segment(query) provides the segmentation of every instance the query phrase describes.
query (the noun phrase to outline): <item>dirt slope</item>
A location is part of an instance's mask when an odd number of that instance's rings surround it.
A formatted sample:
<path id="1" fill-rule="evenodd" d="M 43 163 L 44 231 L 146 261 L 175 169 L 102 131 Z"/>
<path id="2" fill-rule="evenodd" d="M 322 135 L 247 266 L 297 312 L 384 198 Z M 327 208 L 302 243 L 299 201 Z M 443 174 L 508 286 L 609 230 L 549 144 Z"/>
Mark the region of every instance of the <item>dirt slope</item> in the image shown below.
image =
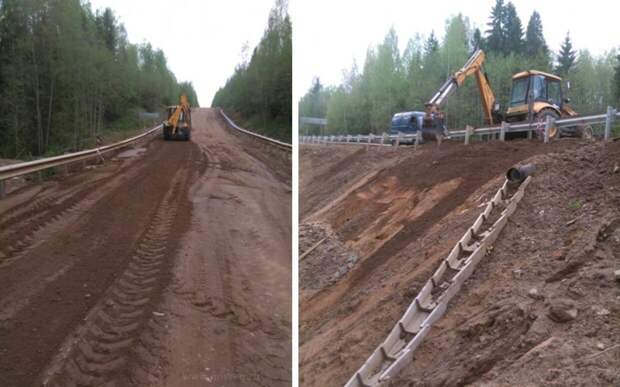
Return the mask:
<path id="1" fill-rule="evenodd" d="M 515 261 L 516 274 L 509 270 L 489 269 L 494 256 L 505 256 L 502 247 L 511 249 L 514 261 L 523 260 L 525 254 L 501 237 L 493 255 L 484 261 L 470 281 L 474 282 L 485 276 L 496 275 L 483 286 L 468 286 L 420 349 L 415 361 L 394 385 L 459 385 L 479 382 L 500 385 L 541 384 L 528 379 L 521 369 L 497 378 L 493 373 L 520 353 L 512 347 L 531 324 L 532 317 L 517 307 L 519 301 L 534 301 L 526 295 L 535 284 L 538 292 L 545 293 L 548 289 L 535 282 L 519 283 L 526 291 L 509 288 L 518 283 L 512 276 L 527 273 L 543 283 L 551 271 L 561 269 L 547 263 L 547 246 L 562 246 L 577 235 L 567 234 L 560 226 L 571 220 L 566 212 L 557 222 L 557 230 L 548 226 L 547 222 L 555 222 L 554 208 L 570 211 L 597 206 L 601 202 L 589 197 L 592 189 L 603 184 L 597 181 L 588 184 L 570 180 L 560 162 L 571 162 L 573 176 L 579 174 L 577 166 L 592 167 L 601 151 L 597 146 L 564 140 L 548 146 L 520 141 L 503 144 L 449 145 L 437 150 L 426 147 L 414 156 L 408 148 L 390 152 L 380 149 L 383 164 L 364 173 L 372 177 L 348 182 L 344 188 L 336 175 L 313 179 L 314 171 L 307 171 L 309 178 L 302 178 L 301 203 L 308 197 L 313 203 L 304 216 L 300 246 L 302 251 L 325 236 L 326 240 L 300 263 L 302 296 L 301 301 L 301 377 L 303 386 L 338 386 L 344 383 L 383 339 L 445 255 L 479 213 L 481 204 L 501 185 L 505 169 L 518 162 L 533 160 L 541 165 L 540 177 L 530 186 L 522 207 L 531 207 L 535 191 L 535 203 L 545 209 L 546 222 L 511 222 L 502 235 L 511 234 L 528 242 L 528 253 L 540 251 L 537 271 Z M 330 160 L 326 153 L 345 153 L 334 147 L 306 146 L 301 153 L 301 166 L 318 165 L 322 159 Z M 610 270 L 606 268 L 606 282 L 612 295 L 603 299 L 618 302 Z M 322 170 L 332 169 L 342 175 L 349 173 L 347 166 L 335 160 L 333 165 L 321 165 Z M 338 275 L 317 270 L 325 264 L 339 270 Z M 464 321 L 478 321 L 479 322 L 463 334 L 461 330 Z M 617 318 L 613 308 L 607 303 L 605 319 Z M 593 180 L 603 176 L 596 166 L 588 175 Z M 501 322 L 516 321 L 519 317 L 528 324 L 513 326 Z M 542 334 L 540 339 L 532 339 L 531 348 L 549 338 Z M 584 232 L 575 249 L 585 245 L 588 237 Z M 332 188 L 345 194 L 318 194 Z M 541 314 L 550 307 L 542 301 L 539 308 Z M 476 362 L 481 347 L 489 351 Z M 579 229 L 583 216 L 570 226 Z M 371 160 L 377 157 L 372 148 L 367 154 Z M 610 166 L 599 167 L 609 175 Z M 579 188 L 563 194 L 563 189 Z M 498 287 L 507 287 L 505 292 L 498 291 Z M 560 324 L 559 330 L 565 330 L 567 325 Z M 598 232 L 595 226 L 588 235 Z M 552 298 L 565 298 L 555 293 Z M 561 279 L 551 283 L 563 283 Z"/>
<path id="2" fill-rule="evenodd" d="M 134 152 L 133 157 L 111 160 L 101 167 L 24 189 L 0 202 L 0 386 L 63 386 L 240 385 L 290 385 L 290 187 L 275 177 L 270 166 L 249 155 L 221 123 L 215 111 L 202 109 L 194 113 L 195 130 L 192 142 L 163 142 L 159 137 L 148 143 L 146 152 Z"/>

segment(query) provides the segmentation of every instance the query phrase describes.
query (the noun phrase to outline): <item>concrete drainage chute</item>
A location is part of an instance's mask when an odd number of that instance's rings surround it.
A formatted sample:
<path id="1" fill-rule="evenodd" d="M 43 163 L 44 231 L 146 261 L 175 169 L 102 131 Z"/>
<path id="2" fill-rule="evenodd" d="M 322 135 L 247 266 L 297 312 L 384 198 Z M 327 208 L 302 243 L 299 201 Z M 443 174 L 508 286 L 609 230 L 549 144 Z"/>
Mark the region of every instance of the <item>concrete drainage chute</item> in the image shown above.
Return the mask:
<path id="1" fill-rule="evenodd" d="M 387 338 L 380 344 L 366 361 L 346 383 L 345 387 L 366 387 L 382 385 L 397 375 L 400 370 L 412 361 L 414 352 L 428 333 L 433 323 L 443 316 L 451 299 L 459 292 L 465 280 L 469 278 L 476 266 L 497 238 L 521 199 L 535 169 L 532 163 L 523 166 L 512 168 L 507 172 L 505 182 L 488 203 L 483 211 L 454 247 L 425 285 L 393 328 Z M 491 221 L 496 214 L 500 216 L 495 221 Z M 488 226 L 483 230 L 483 226 Z"/>

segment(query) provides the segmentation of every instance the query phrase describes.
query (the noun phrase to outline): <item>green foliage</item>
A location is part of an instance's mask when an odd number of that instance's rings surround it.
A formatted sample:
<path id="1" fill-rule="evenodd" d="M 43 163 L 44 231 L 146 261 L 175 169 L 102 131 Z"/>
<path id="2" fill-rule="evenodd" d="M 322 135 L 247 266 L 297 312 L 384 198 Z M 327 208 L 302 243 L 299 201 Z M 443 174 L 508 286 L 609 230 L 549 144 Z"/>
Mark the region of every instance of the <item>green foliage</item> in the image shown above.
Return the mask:
<path id="1" fill-rule="evenodd" d="M 620 102 L 620 55 L 617 55 L 616 58 L 615 70 L 614 79 L 613 85 L 616 102 Z"/>
<path id="2" fill-rule="evenodd" d="M 526 31 L 524 46 L 525 54 L 529 57 L 535 57 L 540 56 L 549 57 L 549 51 L 544 36 L 542 23 L 540 15 L 537 11 L 534 11 L 529 19 Z"/>
<path id="3" fill-rule="evenodd" d="M 576 211 L 582 208 L 583 204 L 582 203 L 579 199 L 576 199 L 568 203 L 569 210 Z"/>
<path id="4" fill-rule="evenodd" d="M 334 91 L 330 88 L 325 88 L 321 83 L 319 78 L 315 78 L 311 87 L 306 94 L 301 99 L 299 103 L 299 116 L 302 117 L 325 118 L 327 115 L 327 106 Z M 300 125 L 300 133 L 307 133 L 312 129 L 312 125 Z"/>
<path id="5" fill-rule="evenodd" d="M 165 105 L 176 103 L 182 90 L 187 92 L 197 106 L 195 92 L 191 84 L 179 85 L 174 75 L 168 68 L 165 56 L 161 50 L 154 50 L 150 44 L 133 45 L 128 42 L 126 32 L 111 9 L 93 12 L 89 4 L 76 0 L 2 0 L 0 7 L 0 157 L 13 158 L 25 158 L 81 148 L 96 136 L 106 133 L 112 128 L 121 128 L 136 120 L 138 111 L 161 111 Z"/>
<path id="6" fill-rule="evenodd" d="M 515 6 L 510 1 L 506 6 L 504 11 L 505 13 L 505 24 L 504 26 L 506 39 L 504 43 L 504 53 L 507 54 L 513 53 L 514 54 L 518 54 L 522 53 L 524 48 L 522 23 L 517 14 Z"/>
<path id="7" fill-rule="evenodd" d="M 604 112 L 608 105 L 615 105 L 613 95 L 614 91 L 612 82 L 610 82 L 614 75 L 613 67 L 617 51 L 613 50 L 598 57 L 594 57 L 586 50 L 581 50 L 575 62 L 567 76 L 571 81 L 571 89 L 569 94 L 571 98 L 571 105 L 579 112 L 585 114 L 591 114 Z"/>
<path id="8" fill-rule="evenodd" d="M 568 32 L 561 46 L 561 48 L 557 58 L 558 64 L 556 68 L 556 71 L 559 75 L 564 76 L 568 74 L 576 60 L 576 53 L 573 49 L 569 34 Z"/>
<path id="9" fill-rule="evenodd" d="M 262 133 L 286 141 L 291 141 L 292 135 L 291 127 L 292 79 L 292 26 L 288 13 L 286 0 L 277 0 L 269 16 L 268 25 L 262 38 L 258 45 L 254 50 L 249 62 L 239 64 L 234 73 L 228 80 L 225 86 L 217 91 L 212 102 L 212 106 L 218 106 L 244 122 L 243 124 L 257 130 Z"/>
<path id="10" fill-rule="evenodd" d="M 328 117 L 324 134 L 365 134 L 371 132 L 379 134 L 388 130 L 392 114 L 403 111 L 423 111 L 425 103 L 454 72 L 462 67 L 475 48 L 482 46 L 487 55 L 484 67 L 502 112 L 507 109 L 513 74 L 530 69 L 552 72 L 550 53 L 545 42 L 540 16 L 535 11 L 530 18 L 524 41 L 516 10 L 512 4 L 498 0 L 493 9 L 489 32 L 483 38 L 478 30 L 472 30 L 469 19 L 459 14 L 447 20 L 443 40 L 439 42 L 432 31 L 426 38 L 417 35 L 409 39 L 402 55 L 398 49 L 398 38 L 393 30 L 389 30 L 382 43 L 368 49 L 362 72 L 355 64 L 345 73 L 341 85 L 326 88 L 317 79 L 299 103 L 300 116 Z M 566 75 L 572 87 L 564 92 L 572 99 L 571 105 L 581 114 L 603 112 L 608 104 L 616 105 L 614 91 L 620 92 L 620 59 L 616 50 L 594 58 L 586 51 L 582 51 Z M 484 120 L 478 87 L 473 77 L 468 77 L 464 83 L 447 101 L 443 109 L 447 114 L 447 126 L 451 129 L 463 129 L 465 125 L 484 126 Z M 319 134 L 319 127 L 306 126 L 301 128 L 303 134 Z M 513 36 L 511 45 L 506 37 Z M 615 68 L 616 82 L 612 83 Z"/>
<path id="11" fill-rule="evenodd" d="M 505 26 L 506 23 L 505 18 L 506 12 L 503 0 L 496 0 L 496 2 L 492 9 L 487 26 L 489 27 L 486 31 L 487 36 L 485 40 L 485 47 L 490 52 L 497 52 L 495 53 L 505 52 L 506 31 Z"/>

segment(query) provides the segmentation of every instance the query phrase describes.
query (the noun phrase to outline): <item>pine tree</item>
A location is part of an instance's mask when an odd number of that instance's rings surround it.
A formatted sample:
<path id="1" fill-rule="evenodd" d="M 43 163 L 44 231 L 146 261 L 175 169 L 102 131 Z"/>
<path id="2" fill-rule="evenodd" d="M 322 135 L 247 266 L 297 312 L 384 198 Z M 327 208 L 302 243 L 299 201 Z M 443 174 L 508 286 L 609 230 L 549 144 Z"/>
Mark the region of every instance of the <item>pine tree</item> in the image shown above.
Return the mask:
<path id="1" fill-rule="evenodd" d="M 538 12 L 534 11 L 529 19 L 526 31 L 525 42 L 525 54 L 531 58 L 541 55 L 548 56 L 549 52 L 543 33 L 542 21 Z"/>
<path id="2" fill-rule="evenodd" d="M 439 43 L 435 36 L 434 31 L 431 31 L 431 33 L 425 43 L 424 48 L 425 54 L 430 54 L 438 51 L 439 47 Z"/>
<path id="3" fill-rule="evenodd" d="M 481 32 L 479 28 L 475 28 L 472 38 L 471 45 L 474 51 L 478 49 L 483 49 L 484 51 L 484 41 Z"/>
<path id="4" fill-rule="evenodd" d="M 523 30 L 521 21 L 517 14 L 516 9 L 512 2 L 508 2 L 504 9 L 505 14 L 504 17 L 505 23 L 504 27 L 505 35 L 504 54 L 511 54 L 509 53 L 519 54 L 523 52 Z"/>
<path id="5" fill-rule="evenodd" d="M 618 103 L 620 103 L 620 56 L 619 54 L 616 58 L 617 60 L 617 64 L 615 68 L 614 81 L 614 88 L 613 86 L 615 96 Z"/>
<path id="6" fill-rule="evenodd" d="M 487 35 L 486 40 L 485 38 L 487 50 L 492 52 L 501 53 L 505 52 L 505 43 L 506 39 L 505 28 L 505 8 L 503 0 L 496 0 L 495 6 L 492 9 L 489 23 L 487 25 L 489 29 L 485 31 Z"/>
<path id="7" fill-rule="evenodd" d="M 572 67 L 576 59 L 576 53 L 573 49 L 572 44 L 568 31 L 567 34 L 563 42 L 559 53 L 557 58 L 558 64 L 556 68 L 556 72 L 562 76 L 566 76 Z"/>

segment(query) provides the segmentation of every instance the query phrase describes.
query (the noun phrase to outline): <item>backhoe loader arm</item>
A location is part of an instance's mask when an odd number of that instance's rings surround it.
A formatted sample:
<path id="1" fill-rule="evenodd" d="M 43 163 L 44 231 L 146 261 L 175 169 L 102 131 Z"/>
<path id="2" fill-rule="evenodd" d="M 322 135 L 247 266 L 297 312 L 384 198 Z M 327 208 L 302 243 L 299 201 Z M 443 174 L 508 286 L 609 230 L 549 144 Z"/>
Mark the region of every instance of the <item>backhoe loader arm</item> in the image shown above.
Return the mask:
<path id="1" fill-rule="evenodd" d="M 463 84 L 465 80 L 468 76 L 475 75 L 480 93 L 486 121 L 490 124 L 494 124 L 493 113 L 493 107 L 496 100 L 487 77 L 483 71 L 482 66 L 485 60 L 485 54 L 482 50 L 478 49 L 469 59 L 463 67 L 452 75 L 442 86 L 439 90 L 425 105 L 427 114 L 435 113 L 441 115 L 440 110 L 449 96 L 459 87 Z"/>
<path id="2" fill-rule="evenodd" d="M 180 101 L 180 105 L 177 106 L 174 112 L 167 121 L 172 128 L 172 133 L 175 134 L 178 127 L 178 123 L 182 112 L 189 113 L 190 105 L 186 96 L 181 94 Z"/>

